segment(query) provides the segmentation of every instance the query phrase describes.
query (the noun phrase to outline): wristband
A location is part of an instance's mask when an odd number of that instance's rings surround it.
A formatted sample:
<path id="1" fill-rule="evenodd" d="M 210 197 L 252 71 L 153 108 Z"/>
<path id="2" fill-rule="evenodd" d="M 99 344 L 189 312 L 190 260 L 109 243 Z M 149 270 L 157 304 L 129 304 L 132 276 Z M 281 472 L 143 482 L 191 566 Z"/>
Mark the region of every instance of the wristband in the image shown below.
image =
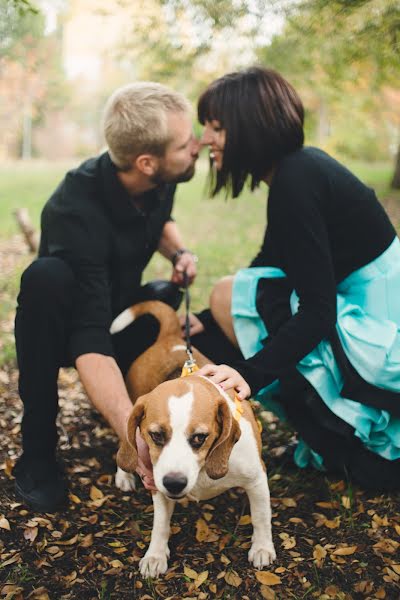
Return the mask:
<path id="1" fill-rule="evenodd" d="M 171 260 L 172 263 L 174 267 L 175 265 L 178 260 L 183 254 L 188 253 L 192 255 L 194 262 L 198 262 L 198 257 L 188 249 L 182 248 L 183 249 L 179 249 L 172 255 Z"/>

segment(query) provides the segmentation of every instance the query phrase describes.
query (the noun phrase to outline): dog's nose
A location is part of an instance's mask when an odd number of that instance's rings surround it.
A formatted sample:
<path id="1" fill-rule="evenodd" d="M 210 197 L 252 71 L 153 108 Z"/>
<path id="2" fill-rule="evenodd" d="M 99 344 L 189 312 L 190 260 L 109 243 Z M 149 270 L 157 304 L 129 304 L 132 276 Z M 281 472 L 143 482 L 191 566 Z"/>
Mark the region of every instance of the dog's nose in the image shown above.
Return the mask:
<path id="1" fill-rule="evenodd" d="M 188 482 L 187 477 L 180 473 L 175 473 L 171 472 L 163 477 L 163 484 L 167 491 L 173 495 L 178 495 L 186 486 Z"/>

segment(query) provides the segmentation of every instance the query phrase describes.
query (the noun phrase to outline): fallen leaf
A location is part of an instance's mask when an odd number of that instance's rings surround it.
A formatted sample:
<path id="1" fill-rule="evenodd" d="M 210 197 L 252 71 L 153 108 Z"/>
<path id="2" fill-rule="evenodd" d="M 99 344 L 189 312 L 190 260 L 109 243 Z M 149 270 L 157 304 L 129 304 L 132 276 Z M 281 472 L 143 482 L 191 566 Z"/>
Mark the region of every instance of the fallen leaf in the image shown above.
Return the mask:
<path id="1" fill-rule="evenodd" d="M 92 484 L 90 491 L 90 496 L 91 500 L 95 501 L 104 498 L 104 495 L 102 491 L 93 485 Z"/>
<path id="2" fill-rule="evenodd" d="M 0 528 L 6 530 L 10 531 L 11 529 L 9 522 L 3 515 L 1 518 L 0 516 Z"/>
<path id="3" fill-rule="evenodd" d="M 239 523 L 239 525 L 247 525 L 252 523 L 251 516 L 249 515 L 244 515 L 240 518 Z"/>
<path id="4" fill-rule="evenodd" d="M 200 573 L 194 583 L 195 587 L 198 588 L 207 580 L 209 572 L 207 571 L 202 571 L 204 572 Z"/>
<path id="5" fill-rule="evenodd" d="M 273 573 L 272 572 L 264 571 L 257 571 L 255 574 L 257 580 L 262 584 L 268 586 L 279 585 L 281 582 L 281 578 Z"/>
<path id="6" fill-rule="evenodd" d="M 337 556 L 345 556 L 353 554 L 357 550 L 357 546 L 343 546 L 345 547 L 340 547 L 333 551 L 332 555 L 333 554 Z"/>
<path id="7" fill-rule="evenodd" d="M 242 582 L 242 578 L 240 578 L 234 571 L 230 571 L 225 574 L 225 578 L 224 578 L 227 584 L 235 587 L 239 587 L 240 586 Z"/>
<path id="8" fill-rule="evenodd" d="M 198 577 L 198 573 L 194 570 L 186 566 L 184 566 L 184 574 L 191 579 L 196 580 Z"/>

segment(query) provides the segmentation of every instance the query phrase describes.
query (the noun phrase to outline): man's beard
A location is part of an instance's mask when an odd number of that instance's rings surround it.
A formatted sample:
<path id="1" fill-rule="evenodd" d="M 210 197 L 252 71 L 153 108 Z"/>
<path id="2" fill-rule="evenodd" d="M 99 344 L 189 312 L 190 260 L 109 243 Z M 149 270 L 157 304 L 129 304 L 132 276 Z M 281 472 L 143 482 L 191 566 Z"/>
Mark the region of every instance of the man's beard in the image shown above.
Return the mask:
<path id="1" fill-rule="evenodd" d="M 195 163 L 193 162 L 186 170 L 180 173 L 176 174 L 172 174 L 166 170 L 161 166 L 157 171 L 151 178 L 151 181 L 157 185 L 168 183 L 181 183 L 189 181 L 194 176 L 195 170 Z"/>

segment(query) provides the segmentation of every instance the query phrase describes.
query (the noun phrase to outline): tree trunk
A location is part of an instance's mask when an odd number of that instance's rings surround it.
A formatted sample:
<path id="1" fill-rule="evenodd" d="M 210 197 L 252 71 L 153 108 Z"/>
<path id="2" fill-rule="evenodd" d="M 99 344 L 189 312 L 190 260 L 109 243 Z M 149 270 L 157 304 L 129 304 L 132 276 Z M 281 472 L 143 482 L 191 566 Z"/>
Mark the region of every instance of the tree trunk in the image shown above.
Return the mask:
<path id="1" fill-rule="evenodd" d="M 392 189 L 400 189 L 400 143 L 399 146 L 396 159 L 395 168 L 394 174 L 392 179 L 391 186 Z"/>

